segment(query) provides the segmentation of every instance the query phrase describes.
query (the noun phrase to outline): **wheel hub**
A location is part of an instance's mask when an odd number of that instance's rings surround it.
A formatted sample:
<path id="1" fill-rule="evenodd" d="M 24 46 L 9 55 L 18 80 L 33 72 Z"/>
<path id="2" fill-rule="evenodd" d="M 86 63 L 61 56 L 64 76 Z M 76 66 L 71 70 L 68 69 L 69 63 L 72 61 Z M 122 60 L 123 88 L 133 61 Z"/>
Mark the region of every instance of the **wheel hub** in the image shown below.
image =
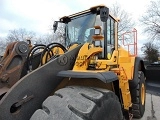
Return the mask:
<path id="1" fill-rule="evenodd" d="M 141 102 L 143 106 L 145 102 L 145 88 L 144 84 L 142 84 L 141 89 Z"/>

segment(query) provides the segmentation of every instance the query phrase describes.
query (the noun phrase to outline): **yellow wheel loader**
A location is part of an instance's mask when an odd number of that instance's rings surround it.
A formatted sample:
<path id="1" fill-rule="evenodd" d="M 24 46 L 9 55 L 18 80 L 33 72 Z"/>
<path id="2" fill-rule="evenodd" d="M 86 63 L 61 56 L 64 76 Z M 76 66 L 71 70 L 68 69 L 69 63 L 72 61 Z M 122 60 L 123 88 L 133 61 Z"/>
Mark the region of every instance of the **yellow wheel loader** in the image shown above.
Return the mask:
<path id="1" fill-rule="evenodd" d="M 71 49 L 58 56 L 53 59 L 51 58 L 47 63 L 36 69 L 20 79 L 3 97 L 0 102 L 0 120 L 76 120 L 120 120 L 136 118 L 140 118 L 143 116 L 145 109 L 146 88 L 145 81 L 145 70 L 143 62 L 140 58 L 135 55 L 131 55 L 129 51 L 126 50 L 118 45 L 118 28 L 117 28 L 119 20 L 110 14 L 109 13 L 109 8 L 103 5 L 99 5 L 84 11 L 60 18 L 60 20 L 54 23 L 54 31 L 58 30 L 58 25 L 63 26 L 65 32 L 64 39 L 66 46 L 72 46 Z"/>

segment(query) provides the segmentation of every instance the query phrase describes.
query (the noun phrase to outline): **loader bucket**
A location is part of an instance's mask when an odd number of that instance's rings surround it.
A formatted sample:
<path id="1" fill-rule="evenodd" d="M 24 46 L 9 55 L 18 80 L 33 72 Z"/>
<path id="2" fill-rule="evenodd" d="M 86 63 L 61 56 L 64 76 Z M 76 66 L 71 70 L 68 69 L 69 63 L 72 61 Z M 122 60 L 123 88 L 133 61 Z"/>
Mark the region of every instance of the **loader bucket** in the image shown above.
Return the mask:
<path id="1" fill-rule="evenodd" d="M 152 65 L 148 65 L 146 68 L 146 86 L 147 92 L 155 95 L 159 95 L 160 97 L 160 64 L 150 64 Z"/>

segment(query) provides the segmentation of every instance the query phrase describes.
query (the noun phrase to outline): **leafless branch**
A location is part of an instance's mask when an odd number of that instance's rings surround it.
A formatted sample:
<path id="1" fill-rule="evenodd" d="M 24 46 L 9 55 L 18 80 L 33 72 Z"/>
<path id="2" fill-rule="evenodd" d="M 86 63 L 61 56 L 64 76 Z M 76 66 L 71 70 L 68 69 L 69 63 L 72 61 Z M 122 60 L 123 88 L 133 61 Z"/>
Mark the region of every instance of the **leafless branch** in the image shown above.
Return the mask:
<path id="1" fill-rule="evenodd" d="M 144 27 L 144 32 L 148 34 L 150 40 L 151 38 L 152 42 L 154 40 L 159 40 L 160 38 L 160 8 L 159 10 L 160 4 L 160 0 L 156 1 L 151 1 L 149 6 L 148 7 L 147 11 L 146 12 L 142 17 L 140 21 Z"/>
<path id="2" fill-rule="evenodd" d="M 126 11 L 121 8 L 120 4 L 116 3 L 111 7 L 111 14 L 112 14 L 116 17 L 120 19 L 120 21 L 118 25 L 118 37 L 120 41 L 121 39 L 121 37 L 123 33 L 127 31 L 131 31 L 133 28 L 135 24 L 132 19 L 130 15 Z"/>

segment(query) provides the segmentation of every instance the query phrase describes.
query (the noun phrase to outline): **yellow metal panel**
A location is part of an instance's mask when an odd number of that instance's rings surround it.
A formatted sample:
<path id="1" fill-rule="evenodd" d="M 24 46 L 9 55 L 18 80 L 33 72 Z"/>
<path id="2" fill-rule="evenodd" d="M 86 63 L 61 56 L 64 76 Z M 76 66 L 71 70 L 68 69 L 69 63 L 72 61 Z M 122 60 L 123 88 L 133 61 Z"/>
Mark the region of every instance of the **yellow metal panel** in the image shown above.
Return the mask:
<path id="1" fill-rule="evenodd" d="M 125 59 L 127 60 L 125 62 L 121 60 L 119 60 L 119 65 L 121 68 L 122 66 L 126 74 L 128 79 L 130 80 L 133 79 L 134 65 L 135 57 L 127 57 L 131 59 L 129 60 Z"/>
<path id="2" fill-rule="evenodd" d="M 86 70 L 88 68 L 89 62 L 92 58 L 93 59 L 95 58 L 93 56 L 98 53 L 102 52 L 102 48 L 100 47 L 93 47 L 89 48 L 89 43 L 85 43 L 81 48 L 78 54 L 78 57 L 76 59 L 75 64 L 73 68 L 73 70 Z"/>
<path id="3" fill-rule="evenodd" d="M 123 48 L 121 47 L 117 49 L 119 50 L 119 56 L 125 57 L 129 57 L 129 52 Z"/>
<path id="4" fill-rule="evenodd" d="M 100 59 L 96 60 L 98 70 L 99 69 L 107 69 L 112 65 L 117 65 L 118 61 L 118 51 L 114 50 L 114 51 L 110 60 L 104 60 Z"/>
<path id="5" fill-rule="evenodd" d="M 77 47 L 79 45 L 77 44 L 72 44 L 74 45 L 70 46 L 68 50 L 71 50 Z"/>
<path id="6" fill-rule="evenodd" d="M 119 57 L 119 63 L 131 63 L 131 58 L 129 57 Z"/>
<path id="7" fill-rule="evenodd" d="M 122 94 L 123 101 L 124 107 L 124 109 L 129 110 L 129 106 L 130 108 L 132 106 L 131 97 L 129 89 L 129 84 L 128 79 L 125 72 L 123 68 L 120 68 L 119 82 L 119 86 L 121 90 Z"/>

